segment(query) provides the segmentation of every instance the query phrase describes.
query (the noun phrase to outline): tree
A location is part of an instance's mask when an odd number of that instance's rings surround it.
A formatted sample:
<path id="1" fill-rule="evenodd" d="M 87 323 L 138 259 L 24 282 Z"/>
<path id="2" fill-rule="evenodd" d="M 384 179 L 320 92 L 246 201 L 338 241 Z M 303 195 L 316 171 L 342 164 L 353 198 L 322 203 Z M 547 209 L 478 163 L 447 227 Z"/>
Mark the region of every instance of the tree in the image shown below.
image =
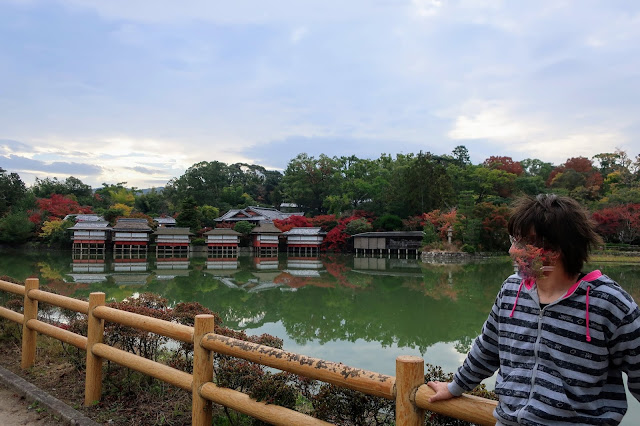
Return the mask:
<path id="1" fill-rule="evenodd" d="M 29 189 L 36 197 L 43 198 L 48 198 L 55 194 L 70 196 L 81 204 L 88 204 L 92 201 L 93 189 L 88 185 L 83 183 L 80 179 L 71 176 L 62 181 L 55 178 L 43 178 L 45 179 L 36 178 L 34 185 Z"/>
<path id="2" fill-rule="evenodd" d="M 127 189 L 125 186 L 128 182 L 119 182 L 115 184 L 102 183 L 103 187 L 95 191 L 94 195 L 93 206 L 106 209 L 117 203 L 121 203 L 133 206 L 132 195 L 135 199 L 136 190 L 135 188 Z"/>
<path id="3" fill-rule="evenodd" d="M 476 203 L 484 201 L 490 196 L 495 196 L 508 197 L 512 194 L 514 187 L 516 175 L 499 169 L 491 169 L 480 166 L 471 166 L 467 168 L 469 175 L 468 181 L 471 189 L 476 196 Z"/>
<path id="4" fill-rule="evenodd" d="M 479 236 L 479 244 L 483 250 L 490 251 L 504 251 L 508 250 L 510 244 L 507 229 L 507 223 L 510 216 L 510 208 L 506 205 L 497 205 L 490 203 L 481 203 L 475 206 L 473 215 L 481 224 Z"/>
<path id="5" fill-rule="evenodd" d="M 492 169 L 496 169 L 506 171 L 504 172 L 515 174 L 516 176 L 520 176 L 525 172 L 522 166 L 519 162 L 513 161 L 512 157 L 504 156 L 491 156 L 484 161 L 483 166 Z"/>
<path id="6" fill-rule="evenodd" d="M 514 182 L 514 185 L 516 193 L 523 193 L 529 195 L 536 195 L 541 193 L 546 192 L 546 187 L 543 178 L 540 176 L 530 176 L 524 175 L 516 178 Z"/>
<path id="7" fill-rule="evenodd" d="M 34 224 L 28 220 L 28 218 L 22 212 L 18 212 L 14 213 L 9 213 L 0 219 L 0 242 L 15 244 L 25 243 L 32 235 Z"/>
<path id="8" fill-rule="evenodd" d="M 103 212 L 103 216 L 110 224 L 112 227 L 116 223 L 118 218 L 127 217 L 131 210 L 128 206 L 121 204 L 116 204 Z"/>
<path id="9" fill-rule="evenodd" d="M 329 211 L 325 201 L 328 196 L 337 194 L 341 179 L 340 168 L 340 163 L 338 159 L 321 154 L 318 159 L 309 156 L 305 153 L 301 153 L 289 162 L 285 171 L 282 181 L 283 198 L 296 204 L 312 214 L 325 214 Z"/>
<path id="10" fill-rule="evenodd" d="M 286 219 L 282 220 L 274 219 L 273 222 L 274 226 L 278 228 L 280 231 L 285 232 L 295 227 L 313 227 L 310 221 L 306 216 L 293 215 Z"/>
<path id="11" fill-rule="evenodd" d="M 382 216 L 373 222 L 373 228 L 377 230 L 388 231 L 394 231 L 402 229 L 403 224 L 402 220 L 398 215 L 387 214 Z"/>
<path id="12" fill-rule="evenodd" d="M 330 212 L 338 214 L 351 209 L 357 209 L 369 207 L 375 209 L 376 201 L 380 200 L 382 193 L 388 184 L 389 178 L 389 171 L 381 166 L 381 162 L 377 160 L 360 159 L 355 156 L 348 157 L 340 157 L 340 168 L 343 178 L 341 182 L 338 194 L 326 198 L 331 202 Z"/>
<path id="13" fill-rule="evenodd" d="M 554 167 L 552 163 L 544 162 L 538 159 L 532 159 L 528 158 L 520 162 L 526 176 L 536 176 L 542 178 L 546 182 L 550 174 Z"/>
<path id="14" fill-rule="evenodd" d="M 450 227 L 455 231 L 460 228 L 460 222 L 466 218 L 460 214 L 459 216 L 457 209 L 454 208 L 446 212 L 437 209 L 423 215 L 423 217 L 426 223 L 431 223 L 442 241 L 445 241 L 448 237 L 448 231 Z"/>
<path id="15" fill-rule="evenodd" d="M 215 227 L 216 224 L 215 219 L 220 216 L 220 211 L 217 207 L 213 207 L 208 205 L 204 205 L 199 208 L 199 213 L 202 220 L 202 225 L 206 227 Z"/>
<path id="16" fill-rule="evenodd" d="M 61 219 L 70 214 L 88 214 L 93 212 L 90 206 L 80 206 L 78 202 L 68 196 L 58 194 L 54 194 L 49 198 L 40 198 L 36 200 L 37 207 L 44 212 L 47 217 L 52 218 L 57 218 Z"/>
<path id="17" fill-rule="evenodd" d="M 403 217 L 421 214 L 427 211 L 451 205 L 455 197 L 451 181 L 448 176 L 444 160 L 429 153 L 420 152 L 415 156 L 397 156 L 398 163 L 394 169 L 390 183 L 385 192 L 388 204 L 388 212 Z"/>
<path id="18" fill-rule="evenodd" d="M 153 216 L 158 216 L 163 214 L 167 214 L 170 212 L 168 203 L 163 194 L 155 188 L 153 188 L 148 192 L 135 197 L 134 206 L 140 212 Z"/>
<path id="19" fill-rule="evenodd" d="M 460 146 L 456 146 L 452 152 L 453 157 L 456 161 L 457 165 L 463 167 L 471 164 L 469 153 L 467 148 L 463 145 L 458 145 Z"/>
<path id="20" fill-rule="evenodd" d="M 597 223 L 598 232 L 609 242 L 631 243 L 636 242 L 640 239 L 640 204 L 636 203 L 625 204 L 599 210 L 593 213 L 593 218 Z"/>
<path id="21" fill-rule="evenodd" d="M 602 189 L 603 179 L 600 173 L 593 165 L 592 161 L 585 157 L 575 157 L 569 159 L 563 164 L 555 168 L 550 174 L 547 180 L 546 184 L 556 190 L 561 189 L 566 191 L 566 194 L 578 199 L 585 200 L 596 200 Z"/>
<path id="22" fill-rule="evenodd" d="M 26 192 L 26 188 L 24 182 L 22 181 L 17 173 L 7 173 L 4 169 L 0 167 L 0 217 L 7 213 L 11 207 L 16 205 L 24 196 Z"/>
<path id="23" fill-rule="evenodd" d="M 196 201 L 193 197 L 187 197 L 181 204 L 180 212 L 176 218 L 176 222 L 177 226 L 182 227 L 186 227 L 190 228 L 191 232 L 196 233 L 201 229 L 201 224 L 200 224 Z"/>
<path id="24" fill-rule="evenodd" d="M 320 227 L 324 232 L 328 232 L 332 229 L 338 225 L 338 219 L 335 215 L 332 214 L 328 215 L 320 215 L 310 218 L 311 225 L 315 227 Z"/>
<path id="25" fill-rule="evenodd" d="M 231 184 L 230 180 L 228 166 L 224 163 L 216 161 L 208 162 L 204 161 L 195 164 L 188 168 L 183 175 L 178 178 L 171 179 L 164 188 L 164 192 L 167 198 L 175 205 L 180 205 L 180 203 L 190 197 L 199 205 L 204 205 L 221 206 L 222 201 L 221 197 L 223 189 Z"/>
<path id="26" fill-rule="evenodd" d="M 370 222 L 365 218 L 358 218 L 351 221 L 346 225 L 345 232 L 350 235 L 355 235 L 361 233 L 367 232 L 372 230 L 372 226 Z"/>
<path id="27" fill-rule="evenodd" d="M 234 228 L 234 231 L 238 232 L 246 236 L 250 234 L 254 227 L 254 226 L 255 225 L 248 221 L 240 221 L 235 224 Z"/>
<path id="28" fill-rule="evenodd" d="M 68 228 L 73 226 L 76 221 L 71 218 L 66 220 L 54 219 L 50 221 L 45 221 L 39 234 L 43 241 L 49 245 L 70 246 L 71 242 L 69 235 Z"/>

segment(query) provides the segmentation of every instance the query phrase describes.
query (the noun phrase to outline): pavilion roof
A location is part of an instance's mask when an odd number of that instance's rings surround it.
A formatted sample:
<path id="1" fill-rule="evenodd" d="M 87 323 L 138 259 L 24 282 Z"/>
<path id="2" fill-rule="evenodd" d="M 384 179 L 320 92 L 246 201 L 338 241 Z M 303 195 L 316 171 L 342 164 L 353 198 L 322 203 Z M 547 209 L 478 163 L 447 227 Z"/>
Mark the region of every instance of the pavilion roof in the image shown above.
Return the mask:
<path id="1" fill-rule="evenodd" d="M 233 235 L 238 236 L 242 234 L 229 228 L 215 228 L 203 234 L 204 235 Z"/>
<path id="2" fill-rule="evenodd" d="M 190 228 L 186 227 L 159 227 L 154 233 L 154 235 L 193 235 L 195 234 L 191 233 Z"/>
<path id="3" fill-rule="evenodd" d="M 148 232 L 152 232 L 152 229 L 148 225 L 147 219 L 129 218 L 119 218 L 113 228 L 114 231 L 131 231 Z"/>
<path id="4" fill-rule="evenodd" d="M 277 228 L 272 222 L 261 222 L 259 225 L 254 228 L 253 229 L 251 233 L 254 234 L 280 234 L 283 232 Z"/>
<path id="5" fill-rule="evenodd" d="M 113 229 L 109 226 L 109 222 L 105 221 L 88 221 L 84 222 L 78 222 L 72 227 L 66 229 L 73 230 L 108 230 Z"/>

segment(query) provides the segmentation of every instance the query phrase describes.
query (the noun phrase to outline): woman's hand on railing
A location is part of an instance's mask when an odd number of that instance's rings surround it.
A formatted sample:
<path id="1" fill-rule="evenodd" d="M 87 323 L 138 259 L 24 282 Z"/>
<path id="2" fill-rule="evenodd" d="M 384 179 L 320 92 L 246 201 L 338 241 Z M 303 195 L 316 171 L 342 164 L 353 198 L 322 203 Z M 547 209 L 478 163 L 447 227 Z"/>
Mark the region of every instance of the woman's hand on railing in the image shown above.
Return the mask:
<path id="1" fill-rule="evenodd" d="M 448 382 L 430 381 L 426 384 L 436 393 L 429 398 L 429 402 L 433 402 L 450 399 L 455 396 L 449 392 L 448 387 Z"/>

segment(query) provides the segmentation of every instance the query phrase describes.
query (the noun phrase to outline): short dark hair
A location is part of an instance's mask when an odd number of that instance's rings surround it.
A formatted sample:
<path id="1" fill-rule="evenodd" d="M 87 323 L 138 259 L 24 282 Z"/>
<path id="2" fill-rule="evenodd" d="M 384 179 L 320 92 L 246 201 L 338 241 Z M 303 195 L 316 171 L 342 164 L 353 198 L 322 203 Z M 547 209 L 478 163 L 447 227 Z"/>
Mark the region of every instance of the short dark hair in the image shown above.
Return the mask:
<path id="1" fill-rule="evenodd" d="M 602 243 L 602 239 L 595 230 L 595 223 L 583 207 L 572 198 L 553 194 L 540 194 L 535 197 L 525 196 L 516 200 L 508 225 L 508 233 L 517 238 L 527 238 L 533 230 L 538 246 L 560 252 L 562 264 L 569 275 L 580 273 L 584 263 L 588 258 L 591 249 Z"/>

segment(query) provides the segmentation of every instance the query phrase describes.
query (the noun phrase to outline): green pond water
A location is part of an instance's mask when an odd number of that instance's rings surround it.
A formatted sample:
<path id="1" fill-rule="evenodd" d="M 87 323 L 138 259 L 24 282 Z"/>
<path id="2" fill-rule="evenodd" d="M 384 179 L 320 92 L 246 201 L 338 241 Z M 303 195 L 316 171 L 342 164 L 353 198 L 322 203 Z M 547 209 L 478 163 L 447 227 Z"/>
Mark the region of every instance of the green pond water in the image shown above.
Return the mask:
<path id="1" fill-rule="evenodd" d="M 247 255 L 234 260 L 213 260 L 195 255 L 185 259 L 157 259 L 154 252 L 137 259 L 114 259 L 111 253 L 99 259 L 75 258 L 70 251 L 24 251 L 2 250 L 0 254 L 0 274 L 23 280 L 30 276 L 38 276 L 42 283 L 69 297 L 87 297 L 92 291 L 106 292 L 107 300 L 119 300 L 144 292 L 152 292 L 167 298 L 170 304 L 195 301 L 218 313 L 226 326 L 253 334 L 269 333 L 283 339 L 285 350 L 395 376 L 395 358 L 400 355 L 417 355 L 447 371 L 454 371 L 460 365 L 487 316 L 503 280 L 514 271 L 508 256 L 500 257 L 484 262 L 459 265 L 429 265 L 415 259 L 389 258 L 359 258 L 348 255 L 334 255 L 306 258 L 289 258 L 284 254 L 277 258 L 262 259 Z M 599 269 L 620 283 L 636 300 L 640 300 L 640 264 L 592 263 L 587 269 Z M 640 404 L 630 396 L 630 409 L 623 424 L 629 425 L 640 424 Z M 485 381 L 492 389 L 494 378 Z"/>

